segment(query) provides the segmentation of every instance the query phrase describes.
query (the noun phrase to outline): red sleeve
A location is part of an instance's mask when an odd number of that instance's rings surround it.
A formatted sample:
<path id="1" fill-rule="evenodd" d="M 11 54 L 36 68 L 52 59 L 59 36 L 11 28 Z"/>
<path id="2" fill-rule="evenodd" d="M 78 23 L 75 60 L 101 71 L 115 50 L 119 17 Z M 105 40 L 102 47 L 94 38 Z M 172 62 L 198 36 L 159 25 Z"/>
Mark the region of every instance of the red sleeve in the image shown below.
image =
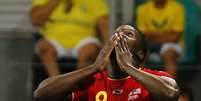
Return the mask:
<path id="1" fill-rule="evenodd" d="M 174 77 L 172 76 L 166 72 L 162 71 L 158 71 L 145 68 L 142 68 L 143 71 L 153 74 L 159 76 L 164 76 L 172 78 Z"/>
<path id="2" fill-rule="evenodd" d="M 93 83 L 95 79 L 93 76 L 92 78 L 90 78 L 84 81 L 77 87 L 72 91 L 72 101 L 86 101 L 88 96 L 88 93 L 89 89 Z"/>

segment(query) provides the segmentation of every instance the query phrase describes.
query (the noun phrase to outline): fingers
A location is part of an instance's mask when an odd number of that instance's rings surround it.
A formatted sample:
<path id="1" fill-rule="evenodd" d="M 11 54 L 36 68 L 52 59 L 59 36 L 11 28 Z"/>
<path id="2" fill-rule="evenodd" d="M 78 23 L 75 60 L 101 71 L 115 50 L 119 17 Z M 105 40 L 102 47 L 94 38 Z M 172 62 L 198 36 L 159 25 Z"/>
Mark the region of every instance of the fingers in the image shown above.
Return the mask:
<path id="1" fill-rule="evenodd" d="M 121 55 L 122 53 L 122 51 L 118 45 L 117 47 L 116 45 L 115 50 L 117 54 L 117 55 Z"/>
<path id="2" fill-rule="evenodd" d="M 131 55 L 132 57 L 131 51 L 130 53 L 129 47 L 127 41 L 128 40 L 130 39 L 127 39 L 126 35 L 122 32 L 120 32 L 120 34 L 119 32 L 117 36 L 118 40 L 118 43 L 116 47 L 114 48 L 118 51 L 115 51 L 119 53 L 118 54 L 123 56 L 126 55 Z"/>
<path id="3" fill-rule="evenodd" d="M 124 52 L 128 52 L 128 47 L 127 40 L 123 35 L 121 39 L 122 49 L 123 47 Z"/>
<path id="4" fill-rule="evenodd" d="M 127 45 L 127 40 L 131 40 L 130 37 L 129 37 L 122 32 L 115 32 L 115 33 L 112 37 L 112 43 L 113 43 L 112 47 L 116 47 L 114 46 L 118 47 L 119 53 L 130 53 L 128 43 Z M 134 41 L 134 38 L 133 39 Z"/>
<path id="5" fill-rule="evenodd" d="M 117 45 L 118 41 L 117 43 L 117 39 L 116 35 L 113 35 L 110 41 L 113 45 Z"/>
<path id="6" fill-rule="evenodd" d="M 115 47 L 116 57 L 118 63 L 120 66 L 122 61 L 123 55 L 121 52 L 121 51 L 119 47 Z"/>
<path id="7" fill-rule="evenodd" d="M 128 48 L 127 50 L 128 45 L 127 44 L 127 39 L 125 38 L 123 33 L 121 31 L 119 35 L 120 36 L 118 36 L 120 40 L 121 41 L 119 41 L 117 46 L 120 52 L 123 53 L 127 52 Z"/>
<path id="8" fill-rule="evenodd" d="M 119 38 L 117 33 L 115 33 L 111 38 L 109 42 L 107 43 L 106 44 L 101 51 L 102 56 L 101 54 L 102 58 L 108 59 L 106 58 L 109 58 L 110 55 L 115 46 L 117 46 L 118 42 L 120 39 L 121 38 Z"/>
<path id="9" fill-rule="evenodd" d="M 128 39 L 125 37 L 123 37 L 123 44 L 125 52 L 131 55 L 132 55 L 129 48 L 127 41 Z"/>
<path id="10" fill-rule="evenodd" d="M 106 49 L 105 49 L 109 54 L 110 56 L 110 54 L 114 48 L 116 45 L 117 47 L 118 42 L 120 39 L 120 38 L 116 36 L 119 34 L 114 34 L 116 35 L 113 35 L 109 43 L 108 44 L 107 46 L 106 44 Z"/>

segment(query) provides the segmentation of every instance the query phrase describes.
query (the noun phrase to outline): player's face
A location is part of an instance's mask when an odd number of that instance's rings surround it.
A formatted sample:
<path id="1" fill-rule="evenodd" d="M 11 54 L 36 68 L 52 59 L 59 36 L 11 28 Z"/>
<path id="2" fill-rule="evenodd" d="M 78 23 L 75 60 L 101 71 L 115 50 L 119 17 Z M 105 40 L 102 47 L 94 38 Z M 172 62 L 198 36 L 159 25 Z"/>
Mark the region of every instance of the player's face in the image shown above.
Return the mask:
<path id="1" fill-rule="evenodd" d="M 121 26 L 116 30 L 118 31 L 115 31 L 119 34 L 121 34 L 125 36 L 127 40 L 128 47 L 132 54 L 133 52 L 134 54 L 134 50 L 135 48 L 133 47 L 136 47 L 136 33 L 133 27 L 125 25 Z M 113 66 L 117 66 L 118 64 L 116 59 L 116 55 L 115 50 L 113 50 L 110 56 L 111 63 Z"/>
<path id="2" fill-rule="evenodd" d="M 127 40 L 128 47 L 131 53 L 133 53 L 136 46 L 138 41 L 137 39 L 139 39 L 136 37 L 140 37 L 139 36 L 136 30 L 135 31 L 132 27 L 128 26 L 122 26 L 118 31 L 118 33 L 123 34 L 124 38 L 125 36 Z"/>

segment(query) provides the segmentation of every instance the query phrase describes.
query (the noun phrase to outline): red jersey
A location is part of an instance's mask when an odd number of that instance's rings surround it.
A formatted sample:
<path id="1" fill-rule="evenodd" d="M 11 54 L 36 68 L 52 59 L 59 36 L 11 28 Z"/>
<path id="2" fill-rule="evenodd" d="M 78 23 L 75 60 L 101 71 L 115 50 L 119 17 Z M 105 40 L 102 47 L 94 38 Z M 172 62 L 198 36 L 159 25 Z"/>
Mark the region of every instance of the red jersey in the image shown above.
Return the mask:
<path id="1" fill-rule="evenodd" d="M 95 75 L 94 75 L 92 79 L 85 80 L 87 81 L 87 83 L 83 83 L 82 87 L 78 89 L 73 92 L 73 101 L 153 101 L 153 100 L 150 95 L 150 94 L 146 88 L 139 82 L 134 78 L 131 76 L 121 79 L 112 79 L 108 77 L 107 71 L 103 71 L 105 72 L 98 73 Z M 171 77 L 168 73 L 160 71 L 156 71 L 144 68 L 140 70 L 156 75 L 161 76 Z"/>

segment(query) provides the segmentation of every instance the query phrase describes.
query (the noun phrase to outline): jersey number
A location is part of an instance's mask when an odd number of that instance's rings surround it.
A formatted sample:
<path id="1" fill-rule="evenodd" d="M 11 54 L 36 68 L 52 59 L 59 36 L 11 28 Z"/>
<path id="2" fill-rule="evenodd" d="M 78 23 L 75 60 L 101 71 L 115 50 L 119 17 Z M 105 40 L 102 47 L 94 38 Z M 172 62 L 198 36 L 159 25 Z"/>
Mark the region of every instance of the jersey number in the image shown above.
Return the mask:
<path id="1" fill-rule="evenodd" d="M 96 95 L 96 101 L 107 101 L 107 93 L 104 91 L 99 91 Z"/>

